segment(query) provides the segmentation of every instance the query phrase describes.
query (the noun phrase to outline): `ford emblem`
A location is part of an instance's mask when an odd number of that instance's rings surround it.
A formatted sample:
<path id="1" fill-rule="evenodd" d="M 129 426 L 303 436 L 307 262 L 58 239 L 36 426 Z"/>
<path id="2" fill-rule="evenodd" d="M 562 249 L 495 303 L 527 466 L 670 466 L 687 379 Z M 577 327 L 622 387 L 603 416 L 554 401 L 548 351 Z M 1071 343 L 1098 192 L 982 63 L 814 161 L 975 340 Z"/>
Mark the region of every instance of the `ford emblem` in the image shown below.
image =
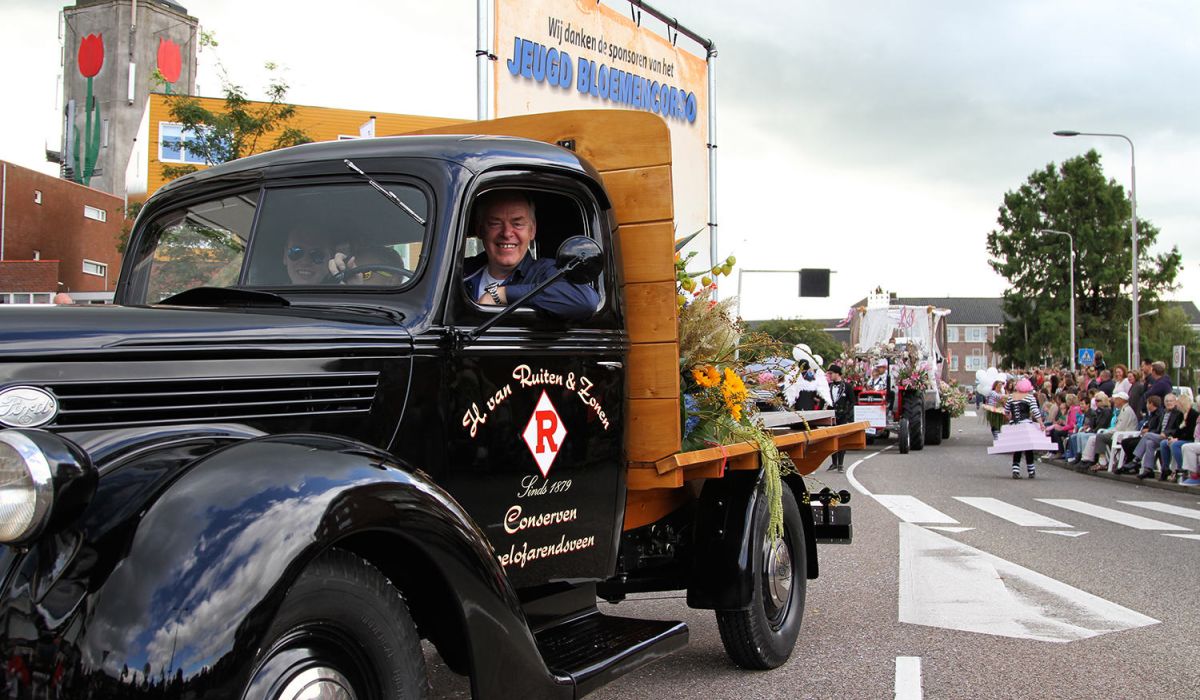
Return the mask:
<path id="1" fill-rule="evenodd" d="M 42 426 L 50 422 L 57 416 L 59 409 L 58 400 L 50 393 L 37 387 L 19 386 L 0 390 L 0 425 L 17 428 L 30 428 Z"/>

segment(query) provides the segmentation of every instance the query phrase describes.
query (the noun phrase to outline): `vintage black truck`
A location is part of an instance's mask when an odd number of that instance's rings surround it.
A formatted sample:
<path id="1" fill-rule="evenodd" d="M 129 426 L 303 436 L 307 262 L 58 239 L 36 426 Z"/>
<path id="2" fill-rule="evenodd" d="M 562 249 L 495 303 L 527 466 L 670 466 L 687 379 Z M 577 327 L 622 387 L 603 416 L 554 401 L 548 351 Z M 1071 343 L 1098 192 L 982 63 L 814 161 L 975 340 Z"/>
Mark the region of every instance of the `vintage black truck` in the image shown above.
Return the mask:
<path id="1" fill-rule="evenodd" d="M 684 624 L 604 615 L 596 603 L 639 591 L 686 590 L 689 606 L 714 610 L 730 657 L 745 668 L 775 668 L 789 657 L 802 621 L 806 579 L 817 576 L 817 542 L 850 540 L 849 507 L 809 494 L 802 477 L 834 450 L 863 446 L 865 425 L 819 427 L 774 438 L 799 471 L 784 477 L 784 537 L 768 540 L 759 452 L 747 443 L 681 453 L 667 127 L 653 115 L 608 110 L 464 124 L 450 133 L 315 144 L 259 155 L 198 172 L 166 185 L 147 202 L 133 228 L 113 306 L 0 309 L 0 647 L 6 696 L 93 698 L 419 698 L 427 692 L 423 638 L 456 673 L 468 674 L 475 697 L 576 698 L 687 643 Z M 479 251 L 471 211 L 481 194 L 519 189 L 537 205 L 536 255 L 557 257 L 563 276 L 596 289 L 600 306 L 588 321 L 564 322 L 524 304 L 483 306 L 463 288 L 464 258 Z M 293 277 L 295 266 L 324 264 L 326 256 L 297 244 L 299 231 L 358 251 L 360 265 L 343 279 Z M 382 246 L 384 262 L 362 263 Z"/>

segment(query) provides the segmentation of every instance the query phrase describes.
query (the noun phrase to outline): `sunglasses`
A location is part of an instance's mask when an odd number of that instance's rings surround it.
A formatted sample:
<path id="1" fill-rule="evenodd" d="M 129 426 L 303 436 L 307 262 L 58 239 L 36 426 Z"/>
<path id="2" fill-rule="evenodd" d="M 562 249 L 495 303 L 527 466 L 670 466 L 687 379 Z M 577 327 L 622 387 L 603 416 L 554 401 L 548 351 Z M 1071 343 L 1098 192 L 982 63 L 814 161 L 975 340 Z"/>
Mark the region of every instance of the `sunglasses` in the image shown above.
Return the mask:
<path id="1" fill-rule="evenodd" d="M 294 262 L 301 260 L 306 253 L 313 264 L 320 264 L 325 262 L 331 257 L 325 249 L 307 249 L 297 246 L 293 246 L 288 249 L 286 254 L 288 259 Z"/>

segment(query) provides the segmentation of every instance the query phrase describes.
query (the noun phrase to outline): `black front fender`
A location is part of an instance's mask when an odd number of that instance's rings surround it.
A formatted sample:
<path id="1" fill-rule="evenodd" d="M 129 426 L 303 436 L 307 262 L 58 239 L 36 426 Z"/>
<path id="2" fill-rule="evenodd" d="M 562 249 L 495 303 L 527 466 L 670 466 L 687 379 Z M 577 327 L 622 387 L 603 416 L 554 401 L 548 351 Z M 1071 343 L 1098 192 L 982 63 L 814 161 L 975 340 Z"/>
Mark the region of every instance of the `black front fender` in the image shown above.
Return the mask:
<path id="1" fill-rule="evenodd" d="M 480 660 L 503 646 L 508 679 L 529 678 L 530 693 L 543 695 L 555 682 L 542 663 L 515 596 L 483 535 L 452 499 L 417 471 L 404 468 L 381 451 L 334 437 L 287 435 L 243 441 L 208 454 L 183 469 L 141 512 L 118 560 L 101 580 L 65 575 L 60 582 L 83 594 L 73 611 L 50 619 L 24 598 L 42 595 L 33 575 L 8 590 L 4 602 L 8 614 L 22 613 L 38 631 L 37 639 L 5 639 L 9 649 L 52 645 L 59 664 L 67 663 L 63 686 L 77 690 L 105 688 L 124 698 L 162 682 L 203 697 L 237 697 L 263 649 L 265 632 L 290 583 L 320 551 L 365 532 L 389 534 L 416 545 L 463 602 L 455 617 L 469 632 L 473 670 L 484 678 L 501 673 Z M 78 552 L 103 548 L 85 538 Z"/>
<path id="2" fill-rule="evenodd" d="M 693 541 L 695 554 L 691 567 L 687 597 L 689 608 L 729 610 L 744 610 L 752 603 L 754 581 L 751 557 L 752 519 L 757 500 L 764 496 L 760 485 L 764 476 L 760 470 L 755 472 L 731 472 L 719 479 L 710 479 L 705 482 L 698 504 Z M 817 578 L 817 558 L 811 509 L 801 504 L 799 511 L 804 526 L 808 578 Z M 803 504 L 807 492 L 803 477 L 791 474 L 783 479 L 785 486 L 791 489 L 798 503 Z"/>

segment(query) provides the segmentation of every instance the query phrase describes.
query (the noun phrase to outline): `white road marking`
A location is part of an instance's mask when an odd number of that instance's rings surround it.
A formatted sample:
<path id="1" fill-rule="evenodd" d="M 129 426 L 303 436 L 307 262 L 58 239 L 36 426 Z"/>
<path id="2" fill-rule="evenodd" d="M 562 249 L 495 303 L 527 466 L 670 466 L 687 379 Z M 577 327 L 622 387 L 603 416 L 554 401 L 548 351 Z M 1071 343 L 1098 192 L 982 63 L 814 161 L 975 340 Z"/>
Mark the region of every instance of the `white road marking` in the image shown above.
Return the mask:
<path id="1" fill-rule="evenodd" d="M 1024 527 L 1058 527 L 1069 528 L 1073 526 L 1019 507 L 994 498 L 984 497 L 955 497 L 955 499 L 1000 518 Z"/>
<path id="2" fill-rule="evenodd" d="M 977 413 L 974 411 L 965 411 L 963 415 L 965 417 L 977 417 Z"/>
<path id="3" fill-rule="evenodd" d="M 875 496 L 859 482 L 854 476 L 854 472 L 855 468 L 868 459 L 892 447 L 889 445 L 866 456 L 852 463 L 846 470 L 846 477 L 851 486 L 862 495 L 873 498 Z"/>
<path id="4" fill-rule="evenodd" d="M 971 527 L 936 526 L 929 526 L 928 529 L 954 533 L 959 533 L 976 529 Z"/>
<path id="5" fill-rule="evenodd" d="M 1125 512 L 1072 499 L 1034 499 L 1044 503 L 1112 522 L 1137 529 L 1145 530 L 1188 531 L 1187 528 Z"/>
<path id="6" fill-rule="evenodd" d="M 1183 534 L 1161 533 L 1165 536 L 1178 538 L 1182 538 L 1196 540 L 1200 540 L 1200 535 L 1196 534 Z"/>
<path id="7" fill-rule="evenodd" d="M 914 524 L 900 523 L 899 621 L 907 623 L 1009 637 L 1062 643 L 1159 623 L 1154 619 Z"/>
<path id="8" fill-rule="evenodd" d="M 875 495 L 874 498 L 902 520 L 908 523 L 930 523 L 959 524 L 957 520 L 950 516 L 941 512 L 910 495 Z"/>
<path id="9" fill-rule="evenodd" d="M 1074 538 L 1088 534 L 1087 531 L 1053 530 L 1039 530 L 1039 532 L 1066 536 Z"/>
<path id="10" fill-rule="evenodd" d="M 922 700 L 922 692 L 921 657 L 902 656 L 896 658 L 895 679 L 894 685 L 895 693 L 895 700 Z"/>
<path id="11" fill-rule="evenodd" d="M 1120 503 L 1163 513 L 1188 518 L 1200 520 L 1200 510 L 1188 508 L 1157 502 L 1147 501 L 1119 501 Z"/>

